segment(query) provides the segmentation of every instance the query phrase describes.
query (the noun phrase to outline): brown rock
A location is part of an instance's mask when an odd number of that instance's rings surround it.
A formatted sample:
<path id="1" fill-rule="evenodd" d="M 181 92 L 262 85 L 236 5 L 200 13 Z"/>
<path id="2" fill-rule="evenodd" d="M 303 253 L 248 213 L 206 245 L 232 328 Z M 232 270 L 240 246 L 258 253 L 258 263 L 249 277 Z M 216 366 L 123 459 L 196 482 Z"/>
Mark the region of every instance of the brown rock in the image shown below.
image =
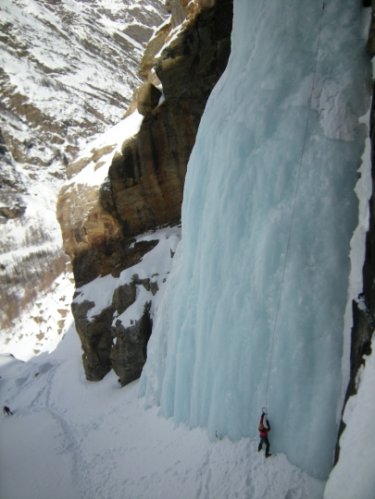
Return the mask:
<path id="1" fill-rule="evenodd" d="M 153 68 L 155 64 L 155 57 L 159 52 L 162 48 L 168 35 L 172 28 L 172 22 L 166 22 L 158 29 L 154 35 L 150 40 L 147 46 L 143 55 L 142 60 L 140 64 L 139 74 L 143 80 L 147 81 L 154 82 L 154 75 Z M 161 82 L 157 78 L 157 84 Z"/>
<path id="2" fill-rule="evenodd" d="M 164 25 L 153 38 L 146 51 L 140 70 L 145 82 L 135 95 L 137 100 L 132 104 L 145 116 L 137 135 L 127 140 L 113 158 L 106 180 L 99 188 L 73 183 L 62 190 L 58 202 L 58 218 L 61 225 L 65 250 L 72 259 L 76 286 L 89 282 L 99 275 L 116 275 L 133 264 L 155 245 L 153 241 L 131 246 L 131 237 L 165 224 L 176 224 L 180 219 L 183 188 L 187 165 L 207 98 L 226 65 L 230 50 L 230 39 L 232 19 L 232 0 L 201 1 L 171 0 L 168 5 L 172 13 L 172 22 Z M 148 311 L 126 332 L 119 320 L 112 330 L 113 315 L 116 309 L 121 311 L 134 298 L 129 287 L 116 291 L 112 306 L 91 321 L 87 320 L 88 305 L 73 306 L 73 311 L 84 352 L 84 365 L 88 379 L 98 379 L 113 366 L 123 384 L 138 376 L 145 359 L 145 348 L 151 329 Z M 91 162 L 99 169 L 101 164 L 101 151 L 92 151 L 91 156 L 72 167 L 76 170 Z M 116 344 L 112 347 L 112 334 L 116 339 Z M 159 84 L 164 98 L 161 103 Z M 171 32 L 180 22 L 182 27 Z"/>
<path id="3" fill-rule="evenodd" d="M 145 116 L 139 133 L 123 145 L 121 154 L 115 156 L 109 171 L 109 180 L 99 188 L 85 185 L 69 185 L 62 190 L 59 197 L 57 213 L 62 230 L 65 250 L 73 260 L 80 255 L 100 247 L 107 251 L 108 246 L 124 237 L 134 235 L 163 224 L 176 222 L 179 218 L 186 167 L 195 138 L 201 115 L 210 92 L 223 70 L 229 54 L 232 8 L 232 0 L 217 0 L 214 8 L 198 11 L 195 17 L 189 18 L 185 28 L 168 46 L 155 62 L 155 70 L 162 84 L 165 101 L 160 105 L 156 105 L 158 90 L 150 83 L 146 83 L 139 92 L 142 100 L 139 104 Z M 80 168 L 91 161 L 96 163 L 95 168 L 100 168 L 101 154 L 108 154 L 109 148 L 102 151 L 94 151 L 84 162 L 80 161 Z"/>
<path id="4" fill-rule="evenodd" d="M 116 289 L 113 295 L 113 305 L 116 310 L 118 314 L 122 314 L 126 309 L 136 301 L 136 287 L 133 281 L 131 283 L 120 286 Z"/>
<path id="5" fill-rule="evenodd" d="M 143 115 L 147 115 L 149 113 L 158 105 L 161 95 L 161 91 L 157 88 L 151 83 L 146 83 L 138 90 L 137 103 L 137 108 L 139 113 Z"/>
<path id="6" fill-rule="evenodd" d="M 232 7 L 231 1 L 221 0 L 214 9 L 203 10 L 188 22 L 186 27 L 164 50 L 156 63 L 155 70 L 162 84 L 165 101 L 147 114 L 136 137 L 123 144 L 122 153 L 114 157 L 109 173 L 112 200 L 113 216 L 116 212 L 122 222 L 126 235 L 136 234 L 162 224 L 173 222 L 179 220 L 186 166 L 195 140 L 197 130 L 206 101 L 214 85 L 224 69 L 229 54 Z"/>
<path id="7" fill-rule="evenodd" d="M 91 381 L 97 381 L 103 378 L 112 366 L 119 377 L 119 381 L 123 385 L 137 378 L 140 373 L 146 359 L 146 351 L 147 343 L 151 333 L 152 323 L 149 312 L 151 304 L 146 302 L 142 315 L 133 321 L 131 325 L 125 328 L 121 321 L 117 320 L 113 327 L 113 318 L 119 316 L 130 306 L 135 302 L 137 294 L 137 287 L 141 286 L 154 295 L 157 290 L 157 283 L 147 278 L 140 279 L 138 275 L 134 275 L 131 282 L 121 285 L 114 289 L 112 303 L 93 318 L 89 319 L 88 314 L 94 305 L 92 301 L 73 302 L 72 309 L 77 331 L 80 337 L 83 350 L 83 364 L 87 379 Z"/>
<path id="8" fill-rule="evenodd" d="M 60 191 L 57 206 L 57 216 L 62 232 L 64 249 L 74 263 L 74 259 L 80 254 L 96 247 L 102 246 L 110 241 L 121 237 L 122 233 L 122 228 L 118 221 L 107 212 L 100 203 L 100 192 L 96 186 L 91 186 L 83 184 L 77 185 L 69 184 Z"/>

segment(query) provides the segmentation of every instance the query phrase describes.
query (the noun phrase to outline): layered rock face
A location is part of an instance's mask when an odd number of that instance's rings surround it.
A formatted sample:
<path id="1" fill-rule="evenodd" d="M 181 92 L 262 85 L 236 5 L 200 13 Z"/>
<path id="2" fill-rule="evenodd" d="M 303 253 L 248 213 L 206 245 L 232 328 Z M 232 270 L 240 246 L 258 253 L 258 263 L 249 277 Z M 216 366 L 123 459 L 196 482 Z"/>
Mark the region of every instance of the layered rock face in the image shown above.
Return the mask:
<path id="1" fill-rule="evenodd" d="M 134 236 L 164 225 L 177 224 L 180 218 L 183 187 L 187 164 L 202 113 L 211 90 L 225 68 L 229 54 L 232 17 L 232 0 L 198 1 L 167 1 L 171 15 L 170 20 L 162 26 L 149 42 L 140 69 L 144 82 L 136 92 L 128 114 L 142 116 L 138 133 L 126 139 L 114 154 L 107 176 L 98 187 L 73 181 L 61 191 L 58 206 L 58 216 L 62 229 L 65 250 L 72 260 L 78 295 L 80 288 L 100 276 L 109 275 L 119 277 L 124 270 L 137 264 L 151 248 L 157 244 L 157 239 L 134 243 Z M 74 302 L 73 311 L 84 351 L 83 358 L 87 378 L 93 380 L 101 379 L 112 366 L 124 384 L 138 376 L 145 360 L 146 345 L 151 332 L 150 303 L 146 302 L 136 324 L 125 327 L 115 317 L 120 314 L 116 302 L 126 301 L 130 290 L 126 286 L 113 291 L 115 298 L 94 317 L 87 318 L 91 306 L 86 301 Z M 104 156 L 115 150 L 114 146 L 100 153 L 99 149 L 93 149 L 86 159 L 71 168 L 77 171 L 85 165 L 94 164 L 94 169 L 101 168 Z M 147 276 L 146 282 L 132 279 L 138 293 L 152 284 L 152 276 Z"/>

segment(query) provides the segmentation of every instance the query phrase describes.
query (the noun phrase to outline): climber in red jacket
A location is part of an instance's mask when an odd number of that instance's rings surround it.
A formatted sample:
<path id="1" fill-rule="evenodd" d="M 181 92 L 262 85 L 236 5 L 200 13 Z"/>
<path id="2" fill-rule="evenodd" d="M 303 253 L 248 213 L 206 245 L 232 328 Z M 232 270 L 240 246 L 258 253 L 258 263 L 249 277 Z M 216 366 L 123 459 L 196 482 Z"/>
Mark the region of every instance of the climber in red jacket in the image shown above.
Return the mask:
<path id="1" fill-rule="evenodd" d="M 258 452 L 262 449 L 263 445 L 264 442 L 266 446 L 265 456 L 267 457 L 271 456 L 270 451 L 269 453 L 270 448 L 270 444 L 268 438 L 268 433 L 271 429 L 271 427 L 268 419 L 267 418 L 267 413 L 263 411 L 262 412 L 260 419 L 258 428 L 259 432 L 260 440 L 258 447 Z"/>

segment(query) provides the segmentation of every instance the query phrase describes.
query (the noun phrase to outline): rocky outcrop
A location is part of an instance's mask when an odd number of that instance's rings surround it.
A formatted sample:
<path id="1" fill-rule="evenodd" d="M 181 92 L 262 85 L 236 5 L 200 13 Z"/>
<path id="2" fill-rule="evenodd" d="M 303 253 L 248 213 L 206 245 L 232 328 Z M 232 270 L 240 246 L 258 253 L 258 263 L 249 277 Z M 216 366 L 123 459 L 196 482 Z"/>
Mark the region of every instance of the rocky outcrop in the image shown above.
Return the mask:
<path id="1" fill-rule="evenodd" d="M 128 249 L 129 253 L 133 250 L 133 265 L 116 276 L 107 276 L 104 283 L 102 279 L 97 279 L 84 286 L 77 288 L 75 294 L 72 306 L 77 331 L 80 337 L 83 349 L 83 363 L 88 380 L 100 380 L 112 367 L 119 377 L 119 382 L 123 385 L 128 383 L 139 377 L 146 358 L 146 349 L 152 328 L 152 311 L 153 300 L 160 287 L 164 285 L 171 264 L 177 239 L 173 236 L 179 232 L 179 228 L 157 231 L 150 235 L 148 241 L 135 241 L 133 247 Z M 160 274 L 155 272 L 155 267 L 142 264 L 139 256 L 146 251 L 149 255 L 157 245 L 165 243 L 165 249 L 157 258 L 158 264 L 162 270 Z M 107 299 L 98 303 L 99 294 L 107 294 Z"/>
<path id="2" fill-rule="evenodd" d="M 145 80 L 137 92 L 127 115 L 135 111 L 144 117 L 138 133 L 124 142 L 114 155 L 106 177 L 99 187 L 72 182 L 61 191 L 58 204 L 58 216 L 62 230 L 65 250 L 71 258 L 77 286 L 81 286 L 101 275 L 119 275 L 123 269 L 129 268 L 148 251 L 147 245 L 139 245 L 135 255 L 132 237 L 159 226 L 176 224 L 180 218 L 183 188 L 187 164 L 206 102 L 213 87 L 225 68 L 229 54 L 232 17 L 232 0 L 203 1 L 170 0 L 167 4 L 172 16 L 150 40 L 141 65 L 140 73 Z M 87 307 L 73 305 L 73 311 L 84 352 L 84 365 L 88 379 L 100 379 L 111 367 L 115 368 L 122 384 L 137 377 L 145 359 L 146 345 L 151 329 L 151 321 L 148 315 L 149 304 L 145 307 L 137 322 L 126 327 L 112 320 L 118 311 L 114 305 L 87 323 Z M 96 149 L 84 163 L 94 165 L 93 172 L 102 167 L 103 157 Z M 79 170 L 74 164 L 71 169 Z"/>

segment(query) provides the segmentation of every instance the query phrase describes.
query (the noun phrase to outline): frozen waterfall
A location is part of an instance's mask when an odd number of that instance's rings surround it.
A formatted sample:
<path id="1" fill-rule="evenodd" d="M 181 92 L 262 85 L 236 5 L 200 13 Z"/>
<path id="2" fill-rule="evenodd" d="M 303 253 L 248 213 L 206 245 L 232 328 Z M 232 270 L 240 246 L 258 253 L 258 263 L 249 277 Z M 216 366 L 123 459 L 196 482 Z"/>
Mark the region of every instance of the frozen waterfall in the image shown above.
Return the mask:
<path id="1" fill-rule="evenodd" d="M 368 107 L 369 61 L 365 52 L 363 12 L 358 1 L 347 0 L 235 0 L 231 55 L 227 69 L 209 99 L 188 168 L 184 195 L 182 237 L 149 345 L 147 362 L 142 375 L 141 390 L 148 404 L 160 404 L 163 413 L 179 422 L 207 427 L 212 439 L 227 436 L 235 440 L 244 436 L 257 437 L 257 423 L 261 407 L 268 403 L 273 429 L 270 435 L 272 452 L 284 452 L 291 461 L 317 478 L 326 478 L 331 467 L 338 426 L 337 417 L 342 390 L 343 319 L 347 298 L 350 240 L 357 221 L 358 204 L 354 192 L 366 131 L 357 121 Z"/>

